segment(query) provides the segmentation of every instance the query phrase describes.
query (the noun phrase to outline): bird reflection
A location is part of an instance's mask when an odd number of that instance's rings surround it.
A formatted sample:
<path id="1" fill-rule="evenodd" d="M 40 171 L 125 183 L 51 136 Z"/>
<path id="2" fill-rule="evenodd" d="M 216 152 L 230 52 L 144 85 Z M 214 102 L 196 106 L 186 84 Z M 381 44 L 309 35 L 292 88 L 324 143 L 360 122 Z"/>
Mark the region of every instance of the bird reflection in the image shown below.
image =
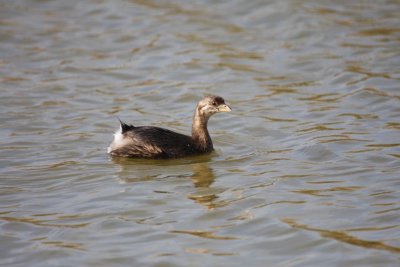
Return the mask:
<path id="1" fill-rule="evenodd" d="M 193 183 L 196 188 L 208 188 L 214 182 L 215 178 L 215 176 L 212 169 L 209 167 L 207 163 L 197 163 L 192 165 L 193 174 L 191 177 L 191 179 Z"/>
<path id="2" fill-rule="evenodd" d="M 192 182 L 196 189 L 196 190 L 188 195 L 188 198 L 193 200 L 197 203 L 201 205 L 210 210 L 216 207 L 213 202 L 217 197 L 218 190 L 214 190 L 209 186 L 214 182 L 215 178 L 214 172 L 208 165 L 208 163 L 203 162 L 201 163 L 197 163 L 192 165 L 193 173 L 191 177 Z"/>
<path id="3" fill-rule="evenodd" d="M 191 173 L 190 177 L 194 187 L 187 195 L 187 198 L 192 200 L 210 210 L 216 208 L 215 200 L 223 190 L 211 187 L 211 186 L 215 180 L 215 176 L 212 168 L 209 167 L 209 162 L 210 156 L 206 157 L 202 157 L 199 162 L 199 156 L 194 162 L 193 159 L 182 161 L 184 160 L 170 161 L 143 160 L 120 158 L 112 158 L 112 161 L 118 169 L 117 173 L 120 181 L 124 183 L 131 183 L 151 181 L 161 179 L 182 177 L 187 179 L 188 175 L 188 172 Z"/>

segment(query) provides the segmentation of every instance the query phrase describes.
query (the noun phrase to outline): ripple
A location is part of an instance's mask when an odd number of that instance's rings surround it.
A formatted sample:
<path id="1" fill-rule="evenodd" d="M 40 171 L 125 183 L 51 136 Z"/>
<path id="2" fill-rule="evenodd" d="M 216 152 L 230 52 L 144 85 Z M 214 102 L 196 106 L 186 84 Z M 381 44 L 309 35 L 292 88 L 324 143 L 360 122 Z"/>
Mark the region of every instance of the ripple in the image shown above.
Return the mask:
<path id="1" fill-rule="evenodd" d="M 89 223 L 84 223 L 68 224 L 64 224 L 52 223 L 51 220 L 40 220 L 28 217 L 22 218 L 14 217 L 2 216 L 0 219 L 1 220 L 9 222 L 19 222 L 31 224 L 39 226 L 53 227 L 60 228 L 81 228 L 85 227 L 89 225 Z"/>
<path id="2" fill-rule="evenodd" d="M 299 149 L 298 149 L 293 153 L 296 158 L 301 159 L 305 159 L 313 161 L 317 161 L 319 162 L 332 160 L 338 157 L 335 153 L 324 146 L 325 145 L 319 144 L 315 144 L 317 145 L 311 145 L 303 147 Z"/>
<path id="3" fill-rule="evenodd" d="M 187 234 L 192 235 L 198 237 L 210 239 L 225 240 L 233 240 L 237 239 L 236 237 L 226 236 L 218 236 L 213 233 L 215 232 L 209 231 L 191 230 L 172 230 L 171 233 L 183 234 Z"/>
<path id="4" fill-rule="evenodd" d="M 63 248 L 72 249 L 76 250 L 85 251 L 87 250 L 84 245 L 85 244 L 80 243 L 76 243 L 60 241 L 41 241 L 40 239 L 41 243 L 41 244 L 52 247 L 56 247 Z M 39 239 L 37 238 L 33 240 L 31 241 L 39 241 Z"/>
<path id="5" fill-rule="evenodd" d="M 348 234 L 343 231 L 335 231 L 316 228 L 309 227 L 309 226 L 297 223 L 295 220 L 288 218 L 281 220 L 294 228 L 315 232 L 318 232 L 322 237 L 327 238 L 333 239 L 337 241 L 347 243 L 356 246 L 365 247 L 363 248 L 373 249 L 384 250 L 397 253 L 400 252 L 400 247 L 388 245 L 383 242 L 379 241 L 372 241 L 360 239 L 356 237 L 352 236 Z"/>
<path id="6" fill-rule="evenodd" d="M 363 36 L 372 36 L 387 35 L 389 36 L 394 34 L 400 32 L 400 28 L 370 28 L 372 29 L 368 29 L 360 31 L 356 34 Z"/>
<path id="7" fill-rule="evenodd" d="M 357 186 L 347 186 L 345 187 L 335 187 L 324 189 L 302 189 L 292 191 L 295 193 L 299 193 L 313 196 L 322 197 L 330 197 L 334 195 L 330 194 L 327 193 L 331 192 L 351 192 L 362 189 L 365 187 Z"/>

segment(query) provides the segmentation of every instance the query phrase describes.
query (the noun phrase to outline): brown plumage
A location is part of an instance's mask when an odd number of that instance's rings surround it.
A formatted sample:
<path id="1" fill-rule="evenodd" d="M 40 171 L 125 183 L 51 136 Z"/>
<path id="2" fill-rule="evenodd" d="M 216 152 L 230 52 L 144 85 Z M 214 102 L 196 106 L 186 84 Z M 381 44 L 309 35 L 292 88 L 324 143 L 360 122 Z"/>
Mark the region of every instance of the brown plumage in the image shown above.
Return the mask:
<path id="1" fill-rule="evenodd" d="M 113 156 L 140 158 L 176 158 L 199 154 L 210 153 L 213 149 L 213 144 L 207 128 L 207 121 L 214 113 L 231 111 L 230 107 L 226 105 L 224 99 L 218 96 L 207 96 L 200 100 L 197 104 L 193 118 L 192 131 L 192 136 L 180 134 L 164 128 L 149 126 L 135 126 L 126 124 L 120 121 L 120 129 L 114 135 L 114 139 L 108 149 L 108 153 Z"/>

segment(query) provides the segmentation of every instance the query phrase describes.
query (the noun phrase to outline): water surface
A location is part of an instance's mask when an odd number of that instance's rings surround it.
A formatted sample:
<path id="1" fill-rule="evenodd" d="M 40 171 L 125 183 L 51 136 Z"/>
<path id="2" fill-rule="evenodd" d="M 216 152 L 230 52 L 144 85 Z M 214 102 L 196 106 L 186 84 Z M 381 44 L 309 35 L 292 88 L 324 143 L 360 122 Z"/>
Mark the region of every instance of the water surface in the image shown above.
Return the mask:
<path id="1" fill-rule="evenodd" d="M 142 1 L 138 0 L 96 1 L 5 1 L 0 1 L 0 135 L 0 265 L 8 266 L 322 266 L 397 266 L 400 259 L 400 161 L 400 40 L 399 1 L 178 1 Z M 205 94 L 222 95 L 234 112 L 215 115 L 208 124 L 216 150 L 213 154 L 185 159 L 156 161 L 112 159 L 105 152 L 118 125 L 116 117 L 137 125 L 156 125 L 189 134 L 194 104 Z"/>

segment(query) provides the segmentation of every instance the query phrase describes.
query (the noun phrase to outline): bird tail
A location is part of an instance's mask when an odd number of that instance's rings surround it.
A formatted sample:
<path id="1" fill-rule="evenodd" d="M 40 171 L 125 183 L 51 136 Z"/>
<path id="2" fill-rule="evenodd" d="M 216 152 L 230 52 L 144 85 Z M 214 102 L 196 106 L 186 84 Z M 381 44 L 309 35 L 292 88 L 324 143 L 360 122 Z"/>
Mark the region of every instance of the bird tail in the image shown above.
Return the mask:
<path id="1" fill-rule="evenodd" d="M 122 134 L 128 131 L 133 129 L 134 127 L 135 129 L 135 126 L 128 124 L 125 123 L 121 121 L 119 117 L 117 117 L 120 123 L 121 131 Z"/>

